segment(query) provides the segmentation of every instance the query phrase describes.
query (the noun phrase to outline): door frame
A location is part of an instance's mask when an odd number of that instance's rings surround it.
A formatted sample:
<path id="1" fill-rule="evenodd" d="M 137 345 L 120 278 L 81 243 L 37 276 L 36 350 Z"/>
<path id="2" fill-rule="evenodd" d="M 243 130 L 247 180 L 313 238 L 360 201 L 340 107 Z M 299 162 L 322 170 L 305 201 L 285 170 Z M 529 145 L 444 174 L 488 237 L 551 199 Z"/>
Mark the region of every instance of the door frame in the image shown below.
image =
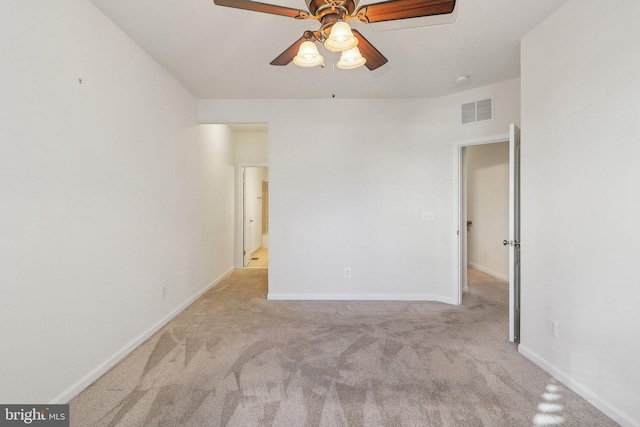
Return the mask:
<path id="1" fill-rule="evenodd" d="M 464 163 L 466 160 L 464 152 L 464 148 L 471 146 L 503 142 L 509 141 L 509 133 L 486 137 L 459 141 L 454 148 L 454 231 L 455 229 L 454 238 L 455 242 L 454 247 L 454 259 L 458 260 L 454 264 L 454 290 L 453 294 L 457 296 L 457 305 L 462 304 L 462 297 L 466 280 L 462 280 L 466 278 L 466 266 L 463 265 L 463 260 L 466 261 L 466 239 L 463 238 L 466 227 L 466 195 L 465 188 L 466 180 Z"/>
<path id="2" fill-rule="evenodd" d="M 486 137 L 460 141 L 454 146 L 454 231 L 455 229 L 454 259 L 458 260 L 454 264 L 454 290 L 453 294 L 457 296 L 457 305 L 462 304 L 462 296 L 466 286 L 467 278 L 467 243 L 465 231 L 467 218 L 466 199 L 466 153 L 465 148 L 470 146 L 504 142 L 509 142 L 511 137 L 511 128 L 508 133 Z M 513 309 L 512 305 L 512 295 L 513 291 L 511 282 L 510 281 L 509 292 L 509 308 L 510 314 Z M 511 152 L 509 159 L 510 174 L 511 174 L 512 162 Z M 509 323 L 510 333 L 509 338 L 511 339 L 511 330 L 512 326 L 511 319 Z"/>
<path id="3" fill-rule="evenodd" d="M 236 183 L 236 201 L 235 240 L 236 244 L 235 255 L 235 264 L 237 269 L 241 269 L 244 268 L 244 252 L 243 254 L 244 245 L 244 173 L 245 168 L 256 167 L 269 169 L 269 165 L 265 163 L 241 163 L 236 165 L 236 174 L 237 178 Z"/>

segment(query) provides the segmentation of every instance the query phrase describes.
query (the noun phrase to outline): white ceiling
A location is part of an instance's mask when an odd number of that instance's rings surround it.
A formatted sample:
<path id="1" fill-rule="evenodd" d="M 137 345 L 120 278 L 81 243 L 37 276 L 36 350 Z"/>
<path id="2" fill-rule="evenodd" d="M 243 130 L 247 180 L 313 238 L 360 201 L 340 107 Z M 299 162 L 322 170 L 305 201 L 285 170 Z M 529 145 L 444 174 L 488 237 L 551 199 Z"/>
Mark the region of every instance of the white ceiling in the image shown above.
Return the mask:
<path id="1" fill-rule="evenodd" d="M 333 67 L 331 53 L 321 48 L 327 67 L 307 69 L 298 67 L 291 63 L 285 67 L 271 66 L 270 62 L 300 37 L 305 29 L 315 30 L 320 25 L 314 20 L 301 21 L 281 16 L 217 6 L 210 0 L 89 0 L 97 7 L 196 96 L 201 99 L 328 98 L 333 94 L 341 98 L 431 98 L 510 79 L 520 76 L 520 38 L 569 0 L 458 0 L 457 18 L 454 23 L 433 25 L 430 17 L 395 22 L 391 31 L 350 21 L 390 62 L 371 73 L 365 66 L 354 70 L 341 70 Z M 306 10 L 304 0 L 259 0 L 265 2 Z M 456 85 L 453 80 L 460 75 L 469 75 L 469 82 L 464 85 Z M 374 1 L 362 0 L 361 6 Z"/>

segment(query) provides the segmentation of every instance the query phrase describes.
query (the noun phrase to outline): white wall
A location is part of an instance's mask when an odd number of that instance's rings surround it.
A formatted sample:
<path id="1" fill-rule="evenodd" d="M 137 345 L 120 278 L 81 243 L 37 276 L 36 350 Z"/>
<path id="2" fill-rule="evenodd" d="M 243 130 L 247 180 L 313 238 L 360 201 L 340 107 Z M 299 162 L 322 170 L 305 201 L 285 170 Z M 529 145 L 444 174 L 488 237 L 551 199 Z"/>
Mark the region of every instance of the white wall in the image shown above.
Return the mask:
<path id="1" fill-rule="evenodd" d="M 509 213 L 509 141 L 497 143 L 467 146 L 467 207 L 468 219 L 474 222 L 468 234 L 468 261 L 471 266 L 501 279 L 508 280 L 509 261 L 507 248 L 501 242 L 508 237 Z"/>
<path id="2" fill-rule="evenodd" d="M 235 134 L 225 125 L 205 125 L 199 125 L 200 137 L 194 148 L 190 150 L 195 161 L 199 162 L 199 173 L 194 178 L 192 183 L 185 182 L 184 185 L 201 186 L 197 196 L 192 202 L 193 212 L 197 212 L 199 217 L 198 224 L 202 229 L 202 238 L 205 243 L 200 252 L 190 254 L 199 266 L 207 266 L 214 274 L 211 279 L 219 276 L 233 267 L 235 240 L 234 230 L 236 221 L 235 204 L 236 191 L 235 186 Z"/>
<path id="3" fill-rule="evenodd" d="M 572 0 L 524 38 L 522 45 L 522 327 L 520 351 L 565 381 L 623 426 L 640 426 L 640 366 L 637 362 L 640 351 L 639 315 L 640 287 L 636 266 L 640 257 L 640 201 L 638 197 L 640 145 L 637 140 L 640 133 L 640 79 L 639 28 L 640 4 L 637 0 Z M 554 338 L 548 332 L 549 317 L 559 321 L 559 338 Z"/>
<path id="4" fill-rule="evenodd" d="M 238 165 L 243 165 L 264 166 L 268 164 L 268 132 L 236 132 L 234 135 L 236 159 Z"/>
<path id="5" fill-rule="evenodd" d="M 0 50 L 3 54 L 0 84 L 0 295 L 0 402 L 11 403 L 66 401 L 188 301 L 233 266 L 233 209 L 234 155 L 231 135 L 225 128 L 196 125 L 196 99 L 86 0 L 12 0 L 0 2 Z"/>
<path id="6" fill-rule="evenodd" d="M 457 301 L 456 265 L 456 229 L 454 223 L 454 173 L 456 145 L 466 139 L 507 133 L 509 122 L 519 122 L 519 79 L 434 100 L 202 100 L 198 101 L 200 122 L 265 122 L 269 123 L 270 241 L 269 298 L 311 298 L 430 299 L 451 302 Z M 496 115 L 494 120 L 467 126 L 460 126 L 460 104 L 483 98 L 495 96 Z M 424 210 L 435 212 L 436 221 L 422 222 L 419 215 Z M 343 278 L 344 267 L 352 268 L 352 278 Z"/>

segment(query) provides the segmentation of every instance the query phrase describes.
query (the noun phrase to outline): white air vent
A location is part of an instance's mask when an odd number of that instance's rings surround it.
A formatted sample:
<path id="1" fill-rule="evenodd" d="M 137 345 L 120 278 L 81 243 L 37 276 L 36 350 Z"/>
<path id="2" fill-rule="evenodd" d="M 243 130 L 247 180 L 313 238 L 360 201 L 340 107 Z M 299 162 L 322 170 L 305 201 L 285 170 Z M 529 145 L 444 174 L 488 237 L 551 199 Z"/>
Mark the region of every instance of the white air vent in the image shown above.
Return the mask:
<path id="1" fill-rule="evenodd" d="M 492 119 L 492 112 L 493 100 L 491 98 L 469 103 L 462 104 L 461 115 L 461 123 L 463 124 L 472 123 L 477 121 L 481 121 L 488 120 Z"/>
<path id="2" fill-rule="evenodd" d="M 473 102 L 471 103 L 463 104 L 462 107 L 462 124 L 466 124 L 468 123 L 475 122 L 476 120 L 476 104 L 477 103 Z"/>
<path id="3" fill-rule="evenodd" d="M 492 99 L 481 100 L 476 102 L 477 121 L 489 120 L 492 119 Z"/>

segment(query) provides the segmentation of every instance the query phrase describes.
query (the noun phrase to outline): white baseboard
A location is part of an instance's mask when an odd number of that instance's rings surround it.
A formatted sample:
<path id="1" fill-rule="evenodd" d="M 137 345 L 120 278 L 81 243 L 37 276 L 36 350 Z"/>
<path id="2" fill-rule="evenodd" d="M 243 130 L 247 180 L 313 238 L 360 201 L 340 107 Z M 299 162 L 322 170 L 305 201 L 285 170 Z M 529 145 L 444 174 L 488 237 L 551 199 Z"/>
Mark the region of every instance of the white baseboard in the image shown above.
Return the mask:
<path id="1" fill-rule="evenodd" d="M 632 419 L 613 405 L 606 401 L 582 384 L 574 380 L 567 374 L 525 346 L 521 344 L 518 347 L 518 352 L 539 366 L 568 387 L 582 397 L 599 410 L 617 423 L 624 427 L 640 427 L 640 421 Z"/>
<path id="2" fill-rule="evenodd" d="M 49 402 L 51 404 L 67 403 L 74 397 L 114 366 L 141 344 L 164 326 L 177 315 L 194 302 L 207 291 L 216 285 L 230 273 L 235 268 L 232 267 L 211 282 L 201 290 L 173 310 L 151 327 L 114 354 L 91 371 L 66 390 Z"/>
<path id="3" fill-rule="evenodd" d="M 413 301 L 440 302 L 448 304 L 457 305 L 457 303 L 454 299 L 443 296 L 423 294 L 278 294 L 270 293 L 266 296 L 268 300 L 292 300 L 345 301 Z"/>
<path id="4" fill-rule="evenodd" d="M 504 275 L 500 273 L 496 272 L 492 270 L 479 265 L 471 262 L 470 263 L 469 261 L 468 266 L 488 274 L 502 280 L 506 281 L 510 280 L 509 279 L 508 275 Z"/>

